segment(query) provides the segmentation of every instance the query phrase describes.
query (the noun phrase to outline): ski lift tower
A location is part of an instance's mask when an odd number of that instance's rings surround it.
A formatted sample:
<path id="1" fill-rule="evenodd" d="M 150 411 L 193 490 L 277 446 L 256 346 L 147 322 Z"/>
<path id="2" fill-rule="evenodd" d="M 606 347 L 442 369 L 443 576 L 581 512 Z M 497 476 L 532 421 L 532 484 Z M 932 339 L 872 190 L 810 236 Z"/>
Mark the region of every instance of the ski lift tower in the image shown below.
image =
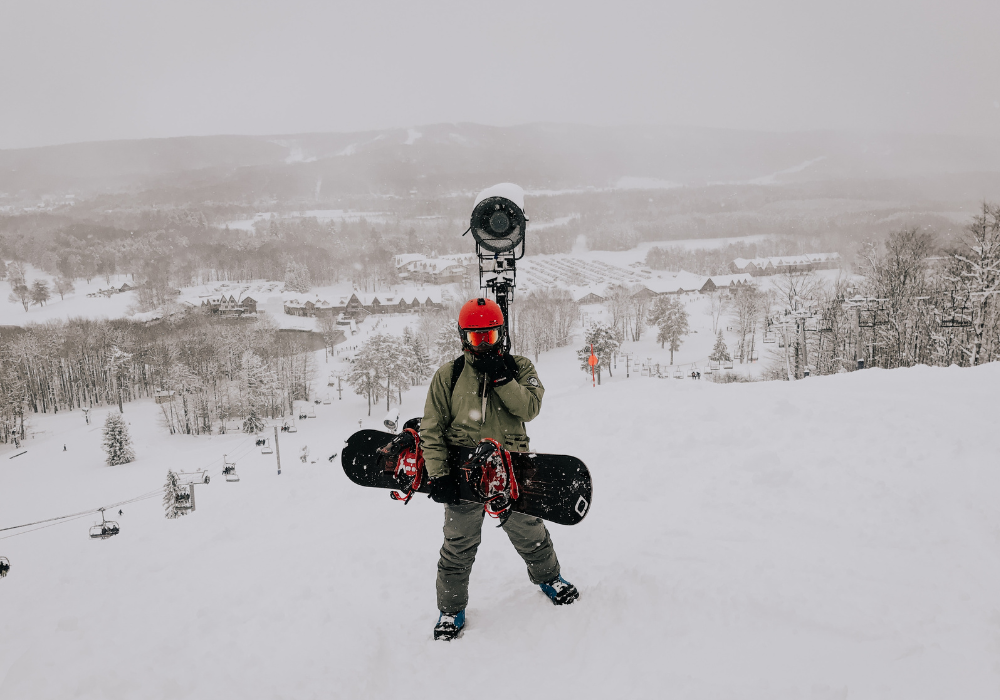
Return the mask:
<path id="1" fill-rule="evenodd" d="M 510 350 L 511 340 L 509 310 L 516 282 L 516 261 L 525 256 L 525 235 L 528 219 L 524 212 L 524 191 L 513 183 L 500 183 L 482 191 L 476 198 L 467 233 L 471 231 L 475 241 L 478 260 L 480 289 L 493 295 L 503 314 L 505 327 L 505 350 Z"/>
<path id="2" fill-rule="evenodd" d="M 812 307 L 816 302 L 803 300 L 797 296 L 792 299 L 790 304 L 778 318 L 768 322 L 768 327 L 775 326 L 781 329 L 784 346 L 787 375 L 790 381 L 809 376 L 808 368 L 808 352 L 806 338 L 807 324 L 809 320 L 815 317 L 815 312 Z M 792 360 L 789 356 L 789 350 L 794 342 L 794 367 Z M 794 334 L 794 339 L 789 338 L 790 328 Z"/>

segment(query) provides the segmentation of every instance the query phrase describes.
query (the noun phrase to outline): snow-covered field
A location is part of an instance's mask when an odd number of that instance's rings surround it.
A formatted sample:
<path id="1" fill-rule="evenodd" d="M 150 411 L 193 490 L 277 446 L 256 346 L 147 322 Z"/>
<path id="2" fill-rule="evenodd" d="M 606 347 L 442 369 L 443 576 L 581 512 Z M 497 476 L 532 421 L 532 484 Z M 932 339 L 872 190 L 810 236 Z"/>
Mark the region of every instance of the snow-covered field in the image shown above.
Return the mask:
<path id="1" fill-rule="evenodd" d="M 162 315 L 156 312 L 138 312 L 136 293 L 132 291 L 105 296 L 87 297 L 89 293 L 108 288 L 109 284 L 102 277 L 88 284 L 83 280 L 75 280 L 75 291 L 68 294 L 62 300 L 54 291 L 52 299 L 43 306 L 30 305 L 26 312 L 20 303 L 8 301 L 9 284 L 0 282 L 0 325 L 21 325 L 73 318 L 109 319 L 130 318 L 139 321 L 147 321 Z M 317 319 L 284 314 L 284 302 L 296 299 L 302 302 L 324 299 L 332 303 L 342 296 L 350 296 L 354 290 L 349 282 L 315 287 L 307 293 L 285 292 L 283 283 L 277 281 L 253 280 L 245 282 L 216 282 L 182 288 L 176 299 L 177 304 L 199 307 L 204 299 L 233 296 L 238 299 L 251 296 L 258 301 L 258 310 L 267 314 L 279 328 L 302 330 L 316 330 Z M 399 285 L 381 292 L 388 295 L 427 296 L 429 287 Z M 37 279 L 45 280 L 52 286 L 52 276 L 27 264 L 27 277 L 29 284 Z M 454 284 L 432 288 L 431 294 L 448 296 L 457 291 Z M 112 276 L 110 283 L 118 288 L 124 282 L 135 283 L 129 276 Z"/>
<path id="2" fill-rule="evenodd" d="M 0 451 L 0 528 L 94 508 L 156 490 L 169 468 L 221 467 L 224 453 L 236 458 L 241 482 L 197 486 L 197 512 L 175 521 L 164 520 L 158 496 L 122 506 L 121 534 L 104 542 L 86 538 L 93 515 L 19 536 L 0 531 L 0 556 L 10 557 L 13 570 L 0 583 L 0 698 L 433 698 L 480 692 L 544 698 L 1000 698 L 1000 559 L 1000 482 L 992 436 L 1000 368 L 875 370 L 789 383 L 733 384 L 616 377 L 593 390 L 569 347 L 543 355 L 538 366 L 547 390 L 542 415 L 528 427 L 535 449 L 583 456 L 595 476 L 595 506 L 578 527 L 550 527 L 565 574 L 583 593 L 575 605 L 556 609 L 528 581 L 522 564 L 502 533 L 487 524 L 472 582 L 467 632 L 456 643 L 433 642 L 434 576 L 441 535 L 441 507 L 423 498 L 401 507 L 384 492 L 355 487 L 328 458 L 358 425 L 377 426 L 385 406 L 366 417 L 364 399 L 344 391 L 280 441 L 283 473 L 244 436 L 170 437 L 158 423 L 159 407 L 148 401 L 125 405 L 139 459 L 120 468 L 103 466 L 99 430 L 106 408 L 87 427 L 80 411 L 33 418 L 27 453 L 12 460 L 9 446 Z M 425 387 L 404 394 L 403 416 L 420 413 Z M 297 460 L 306 444 L 316 463 Z"/>

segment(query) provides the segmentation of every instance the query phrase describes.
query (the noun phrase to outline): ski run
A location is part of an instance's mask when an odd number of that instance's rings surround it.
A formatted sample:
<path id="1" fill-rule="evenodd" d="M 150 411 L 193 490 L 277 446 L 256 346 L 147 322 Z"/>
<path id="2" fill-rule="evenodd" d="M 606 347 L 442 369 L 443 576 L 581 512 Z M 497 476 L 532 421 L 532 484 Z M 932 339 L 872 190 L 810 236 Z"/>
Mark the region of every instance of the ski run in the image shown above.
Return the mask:
<path id="1" fill-rule="evenodd" d="M 167 470 L 208 468 L 212 483 L 196 486 L 197 510 L 176 520 L 165 519 L 160 494 L 108 510 L 121 533 L 103 542 L 87 536 L 99 513 L 26 532 L 0 532 L 0 555 L 10 558 L 11 572 L 0 581 L 0 696 L 3 700 L 177 698 L 444 698 L 477 694 L 538 698 L 987 699 L 1000 697 L 1000 486 L 995 437 L 1000 366 L 872 370 L 786 382 L 735 384 L 616 375 L 595 388 L 577 365 L 575 345 L 544 353 L 536 365 L 547 390 L 541 416 L 528 426 L 533 449 L 583 457 L 594 476 L 594 502 L 586 521 L 575 527 L 550 526 L 565 576 L 581 590 L 577 604 L 555 608 L 533 584 L 504 534 L 487 524 L 474 571 L 465 633 L 449 645 L 433 641 L 435 568 L 441 541 L 442 507 L 420 496 L 404 508 L 384 491 L 353 486 L 332 456 L 358 427 L 379 428 L 384 408 L 367 417 L 365 399 L 346 391 L 278 440 L 283 470 L 246 435 L 170 436 L 160 424 L 160 408 L 148 399 L 124 405 L 137 461 L 106 467 L 100 433 L 109 407 L 93 408 L 90 426 L 79 411 L 32 416 L 26 454 L 0 453 L 0 528 L 130 500 L 162 488 Z M 403 394 L 403 418 L 422 412 L 426 384 Z M 242 480 L 229 484 L 221 474 L 225 454 Z"/>

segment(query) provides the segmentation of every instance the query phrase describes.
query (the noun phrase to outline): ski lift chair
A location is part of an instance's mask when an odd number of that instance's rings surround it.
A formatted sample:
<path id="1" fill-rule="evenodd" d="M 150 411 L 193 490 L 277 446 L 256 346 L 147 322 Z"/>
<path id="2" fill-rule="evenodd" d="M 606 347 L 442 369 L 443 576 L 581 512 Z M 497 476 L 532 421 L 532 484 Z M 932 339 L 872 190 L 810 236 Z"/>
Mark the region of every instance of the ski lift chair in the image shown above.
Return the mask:
<path id="1" fill-rule="evenodd" d="M 727 370 L 731 370 L 734 368 L 734 364 L 732 360 L 726 360 L 723 365 L 723 369 Z"/>
<path id="2" fill-rule="evenodd" d="M 239 482 L 239 477 L 236 471 L 236 467 L 235 462 L 231 462 L 226 460 L 224 455 L 224 467 L 222 472 L 227 482 Z"/>
<path id="3" fill-rule="evenodd" d="M 197 484 L 210 484 L 210 476 L 205 469 L 200 469 L 193 472 L 187 472 L 181 471 L 177 473 L 179 481 L 182 485 Z"/>
<path id="4" fill-rule="evenodd" d="M 7 557 L 0 556 L 0 579 L 6 576 L 10 569 L 10 563 Z"/>
<path id="5" fill-rule="evenodd" d="M 179 491 L 175 493 L 174 508 L 177 510 L 189 510 L 192 508 L 191 501 L 191 496 L 190 492 Z"/>
<path id="6" fill-rule="evenodd" d="M 290 423 L 288 422 L 285 423 L 286 432 L 293 433 L 297 433 L 297 427 L 295 423 L 294 418 Z"/>
<path id="7" fill-rule="evenodd" d="M 261 454 L 273 454 L 273 447 L 271 443 L 271 438 L 266 438 L 263 445 L 261 449 Z"/>
<path id="8" fill-rule="evenodd" d="M 322 403 L 325 405 L 329 405 L 331 404 L 331 400 L 329 396 L 330 395 L 326 395 L 323 400 Z"/>
<path id="9" fill-rule="evenodd" d="M 114 521 L 107 521 L 104 516 L 104 508 L 101 508 L 102 524 L 96 524 L 89 529 L 89 537 L 92 539 L 107 539 L 115 535 L 119 534 L 120 530 L 118 523 Z"/>
<path id="10" fill-rule="evenodd" d="M 307 414 L 307 418 L 316 418 L 316 415 L 315 410 L 313 406 L 309 406 Z"/>
<path id="11" fill-rule="evenodd" d="M 709 361 L 708 370 L 706 370 L 706 373 L 717 371 L 721 370 L 721 363 L 718 361 Z"/>
<path id="12" fill-rule="evenodd" d="M 773 333 L 765 332 L 763 336 L 763 342 L 767 344 L 772 344 L 776 342 L 776 339 Z"/>
<path id="13" fill-rule="evenodd" d="M 683 379 L 684 377 L 684 373 L 679 367 L 674 370 L 673 375 L 674 379 Z"/>

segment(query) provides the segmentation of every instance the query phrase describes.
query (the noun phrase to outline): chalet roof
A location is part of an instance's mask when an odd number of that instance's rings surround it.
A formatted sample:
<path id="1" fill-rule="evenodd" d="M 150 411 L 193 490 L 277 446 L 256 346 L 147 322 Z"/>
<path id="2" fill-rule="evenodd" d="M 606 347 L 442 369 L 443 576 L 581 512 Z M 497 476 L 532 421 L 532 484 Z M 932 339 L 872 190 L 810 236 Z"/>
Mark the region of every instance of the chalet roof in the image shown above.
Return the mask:
<path id="1" fill-rule="evenodd" d="M 718 287 L 730 286 L 734 284 L 751 284 L 755 282 L 753 276 L 748 273 L 738 273 L 740 274 L 722 275 L 712 275 L 710 278 L 714 284 Z"/>
<path id="2" fill-rule="evenodd" d="M 413 253 L 409 254 L 399 254 L 394 257 L 396 267 L 398 268 L 406 265 L 412 262 L 424 259 L 427 256 L 417 253 Z"/>
<path id="3" fill-rule="evenodd" d="M 664 273 L 643 282 L 643 286 L 657 294 L 670 293 L 676 293 L 684 291 L 698 291 L 704 286 L 708 277 L 684 271 L 680 271 L 676 273 Z"/>

